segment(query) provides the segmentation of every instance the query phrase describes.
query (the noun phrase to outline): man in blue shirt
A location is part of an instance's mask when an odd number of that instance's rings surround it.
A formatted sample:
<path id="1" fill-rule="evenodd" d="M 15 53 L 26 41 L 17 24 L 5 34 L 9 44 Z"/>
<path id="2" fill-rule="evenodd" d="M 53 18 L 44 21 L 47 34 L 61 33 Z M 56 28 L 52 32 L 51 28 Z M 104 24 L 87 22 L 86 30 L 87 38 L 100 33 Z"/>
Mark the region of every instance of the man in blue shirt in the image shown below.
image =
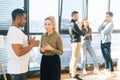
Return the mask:
<path id="1" fill-rule="evenodd" d="M 106 18 L 102 24 L 99 28 L 98 30 L 101 34 L 101 49 L 103 56 L 103 57 L 105 61 L 105 70 L 111 69 L 110 70 L 112 73 L 114 70 L 113 68 L 113 64 L 111 56 L 111 41 L 112 37 L 111 36 L 113 29 L 114 24 L 113 23 L 112 19 L 113 17 L 113 13 L 111 12 L 107 12 L 106 14 Z"/>

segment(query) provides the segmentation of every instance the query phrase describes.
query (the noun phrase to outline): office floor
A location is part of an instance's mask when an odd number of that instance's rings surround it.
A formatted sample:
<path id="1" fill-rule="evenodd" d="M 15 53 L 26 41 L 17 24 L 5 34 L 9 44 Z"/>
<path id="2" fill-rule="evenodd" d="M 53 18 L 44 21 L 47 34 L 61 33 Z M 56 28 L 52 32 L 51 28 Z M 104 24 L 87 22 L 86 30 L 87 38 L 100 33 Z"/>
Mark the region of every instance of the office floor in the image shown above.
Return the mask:
<path id="1" fill-rule="evenodd" d="M 80 74 L 80 76 L 83 80 L 120 80 L 120 71 L 118 71 L 116 70 L 116 67 L 114 67 L 115 70 L 112 76 L 109 77 L 107 76 L 108 74 L 105 73 L 105 72 L 102 72 L 103 68 L 100 69 L 100 74 L 96 74 L 92 72 L 92 70 L 87 71 L 88 73 L 87 75 L 83 75 L 81 70 L 77 71 L 77 73 L 79 73 Z M 62 73 L 61 76 L 62 79 L 61 80 L 73 80 L 73 79 L 70 78 L 69 73 Z M 39 77 L 36 77 L 36 78 L 29 78 L 27 80 L 40 80 Z M 74 80 L 75 80 L 75 79 Z"/>

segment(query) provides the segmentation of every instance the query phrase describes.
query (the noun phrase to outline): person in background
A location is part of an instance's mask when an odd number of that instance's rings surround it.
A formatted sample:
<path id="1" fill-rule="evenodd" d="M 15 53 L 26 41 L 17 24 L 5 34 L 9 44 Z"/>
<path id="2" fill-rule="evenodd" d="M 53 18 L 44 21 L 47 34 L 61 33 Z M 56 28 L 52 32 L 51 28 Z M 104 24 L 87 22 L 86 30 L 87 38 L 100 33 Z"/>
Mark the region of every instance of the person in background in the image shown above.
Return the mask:
<path id="1" fill-rule="evenodd" d="M 82 45 L 82 51 L 84 51 L 80 54 L 82 54 L 81 57 L 82 59 L 81 60 L 82 62 L 83 74 L 87 74 L 86 68 L 87 56 L 87 51 L 89 53 L 94 62 L 94 71 L 93 72 L 98 74 L 99 73 L 99 69 L 98 71 L 99 67 L 97 62 L 97 58 L 93 48 L 91 44 L 92 38 L 92 30 L 89 25 L 89 23 L 87 19 L 83 19 L 81 22 L 80 29 L 85 33 L 85 37 L 84 35 Z"/>
<path id="2" fill-rule="evenodd" d="M 98 30 L 101 34 L 101 49 L 103 57 L 105 61 L 105 70 L 103 71 L 109 71 L 110 68 L 110 74 L 114 71 L 112 58 L 111 57 L 111 42 L 112 36 L 111 36 L 113 29 L 114 24 L 112 18 L 113 20 L 113 13 L 111 12 L 107 12 L 106 14 L 106 18 L 103 22 L 98 29 Z"/>
<path id="3" fill-rule="evenodd" d="M 73 11 L 71 15 L 72 18 L 69 25 L 69 32 L 71 40 L 72 52 L 72 54 L 70 62 L 70 74 L 72 78 L 77 78 L 75 79 L 81 80 L 81 79 L 77 73 L 76 74 L 76 69 L 80 54 L 80 50 L 81 42 L 80 44 L 81 40 L 81 36 L 85 34 L 80 30 L 80 29 L 76 23 L 77 20 L 78 22 L 79 17 L 79 13 L 77 11 Z"/>
<path id="4" fill-rule="evenodd" d="M 26 21 L 26 14 L 24 10 L 20 9 L 16 9 L 12 11 L 12 25 L 9 29 L 7 35 L 7 43 L 8 47 L 7 45 L 8 55 L 8 61 L 7 70 L 10 75 L 11 73 L 11 76 L 12 80 L 26 80 L 26 72 L 28 71 L 29 57 L 29 51 L 34 47 L 39 46 L 39 41 L 35 40 L 35 38 L 30 37 L 30 41 L 28 43 L 27 37 L 20 29 L 20 27 L 23 27 L 25 25 Z"/>
<path id="5" fill-rule="evenodd" d="M 61 72 L 61 67 L 60 56 L 58 56 L 63 54 L 63 46 L 62 41 L 60 35 L 56 32 L 55 28 L 56 28 L 55 20 L 53 16 L 48 16 L 50 17 L 45 18 L 45 25 L 46 33 L 43 34 L 41 38 L 41 46 L 40 51 L 42 55 L 40 70 L 40 80 L 61 80 L 60 76 Z"/>

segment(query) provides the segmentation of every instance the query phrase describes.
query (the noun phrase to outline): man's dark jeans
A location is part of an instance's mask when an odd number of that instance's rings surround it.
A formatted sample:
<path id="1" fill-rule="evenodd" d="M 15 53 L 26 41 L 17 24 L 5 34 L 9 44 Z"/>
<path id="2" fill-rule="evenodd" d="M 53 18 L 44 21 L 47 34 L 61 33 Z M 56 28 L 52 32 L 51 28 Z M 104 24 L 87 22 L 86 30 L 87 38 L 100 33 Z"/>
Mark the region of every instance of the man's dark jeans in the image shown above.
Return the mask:
<path id="1" fill-rule="evenodd" d="M 26 80 L 26 73 L 21 73 L 23 74 L 12 74 L 11 76 L 12 80 Z"/>
<path id="2" fill-rule="evenodd" d="M 105 67 L 106 69 L 110 68 L 110 71 L 114 71 L 113 66 L 113 64 L 111 56 L 111 42 L 103 43 L 101 41 L 101 49 L 103 56 L 103 57 L 105 61 Z"/>

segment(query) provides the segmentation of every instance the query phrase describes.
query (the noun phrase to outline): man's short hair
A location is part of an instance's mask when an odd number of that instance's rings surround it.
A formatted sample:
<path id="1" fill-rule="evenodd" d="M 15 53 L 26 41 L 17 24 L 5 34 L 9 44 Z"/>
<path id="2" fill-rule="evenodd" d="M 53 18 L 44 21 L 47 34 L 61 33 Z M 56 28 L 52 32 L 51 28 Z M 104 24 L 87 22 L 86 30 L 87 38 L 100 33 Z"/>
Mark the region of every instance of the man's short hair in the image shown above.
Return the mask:
<path id="1" fill-rule="evenodd" d="M 15 20 L 17 16 L 23 15 L 25 12 L 23 9 L 16 9 L 12 11 L 12 20 L 14 21 Z"/>
<path id="2" fill-rule="evenodd" d="M 80 13 L 76 11 L 73 11 L 71 15 L 73 18 L 73 15 Z"/>
<path id="3" fill-rule="evenodd" d="M 105 14 L 107 14 L 112 17 L 113 17 L 113 13 L 112 12 L 108 12 Z"/>

